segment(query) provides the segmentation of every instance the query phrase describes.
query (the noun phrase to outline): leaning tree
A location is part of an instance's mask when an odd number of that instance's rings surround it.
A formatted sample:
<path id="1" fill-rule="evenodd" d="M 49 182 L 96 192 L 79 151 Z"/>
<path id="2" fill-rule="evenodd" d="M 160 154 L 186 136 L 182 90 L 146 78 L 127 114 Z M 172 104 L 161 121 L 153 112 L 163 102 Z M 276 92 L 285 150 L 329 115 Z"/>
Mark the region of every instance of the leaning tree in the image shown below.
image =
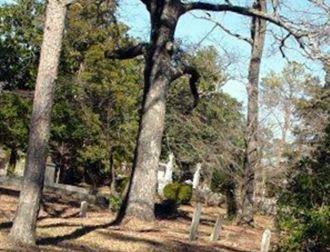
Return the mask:
<path id="1" fill-rule="evenodd" d="M 133 58 L 140 55 L 144 55 L 145 59 L 143 106 L 142 106 L 138 137 L 129 190 L 119 216 L 119 220 L 130 217 L 134 217 L 143 220 L 150 221 L 154 220 L 154 197 L 156 190 L 156 174 L 161 148 L 161 142 L 163 134 L 166 103 L 166 95 L 171 83 L 176 79 L 183 75 L 190 75 L 190 86 L 197 101 L 198 95 L 196 86 L 199 76 L 197 71 L 184 62 L 177 61 L 177 50 L 175 43 L 174 34 L 179 20 L 182 15 L 194 10 L 199 10 L 219 12 L 231 12 L 251 17 L 256 17 L 267 21 L 283 28 L 288 32 L 288 36 L 293 36 L 304 49 L 308 34 L 303 30 L 299 29 L 299 26 L 289 22 L 276 13 L 268 13 L 263 10 L 235 5 L 228 1 L 223 4 L 216 4 L 201 2 L 192 2 L 176 0 L 140 0 L 146 7 L 150 15 L 151 24 L 150 41 L 147 43 L 141 43 L 128 48 L 119 49 L 113 52 L 106 52 L 108 58 L 126 59 Z"/>

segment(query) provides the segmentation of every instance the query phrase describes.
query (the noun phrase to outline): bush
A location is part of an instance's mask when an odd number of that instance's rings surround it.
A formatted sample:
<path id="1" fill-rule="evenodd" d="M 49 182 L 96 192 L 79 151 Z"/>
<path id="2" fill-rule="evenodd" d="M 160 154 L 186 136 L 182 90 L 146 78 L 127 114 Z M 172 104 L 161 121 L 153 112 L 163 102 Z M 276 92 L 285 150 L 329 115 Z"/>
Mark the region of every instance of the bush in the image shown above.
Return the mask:
<path id="1" fill-rule="evenodd" d="M 176 182 L 166 185 L 163 191 L 164 196 L 166 199 L 174 201 L 177 204 L 186 204 L 191 200 L 192 194 L 192 186 L 190 185 L 185 184 L 181 184 L 177 182 Z"/>
<path id="2" fill-rule="evenodd" d="M 180 185 L 180 184 L 176 182 L 175 182 L 166 185 L 163 190 L 163 194 L 166 199 L 175 201 L 176 202 L 178 198 L 178 193 Z"/>
<path id="3" fill-rule="evenodd" d="M 114 212 L 120 211 L 119 210 L 120 208 L 122 203 L 122 199 L 119 197 L 112 195 L 109 198 L 109 209 Z"/>
<path id="4" fill-rule="evenodd" d="M 330 248 L 330 199 L 329 195 L 330 181 L 329 171 L 330 167 L 329 152 L 322 148 L 312 159 L 308 158 L 302 160 L 293 169 L 289 177 L 288 185 L 280 195 L 278 202 L 278 210 L 277 219 L 279 228 L 284 231 L 278 251 L 328 251 Z"/>
<path id="5" fill-rule="evenodd" d="M 180 186 L 178 194 L 178 198 L 181 204 L 185 204 L 189 203 L 192 197 L 192 186 L 190 185 L 184 184 Z"/>

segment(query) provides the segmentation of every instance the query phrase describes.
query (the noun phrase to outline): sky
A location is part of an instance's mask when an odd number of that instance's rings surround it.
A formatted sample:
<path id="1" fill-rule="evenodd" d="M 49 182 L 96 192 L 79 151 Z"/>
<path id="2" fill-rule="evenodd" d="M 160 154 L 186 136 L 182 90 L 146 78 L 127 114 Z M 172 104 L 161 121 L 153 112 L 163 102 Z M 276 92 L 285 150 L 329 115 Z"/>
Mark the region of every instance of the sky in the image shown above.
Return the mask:
<path id="1" fill-rule="evenodd" d="M 248 69 L 248 61 L 250 54 L 251 47 L 245 42 L 232 37 L 217 28 L 201 43 L 201 46 L 207 46 L 211 45 L 218 49 L 220 55 L 224 55 L 227 52 L 234 53 L 235 58 L 237 57 L 239 62 L 233 65 L 230 70 L 235 73 L 235 79 L 228 82 L 222 89 L 231 95 L 241 102 L 246 107 L 247 98 L 246 87 L 246 77 Z M 133 36 L 144 40 L 148 40 L 149 29 L 149 18 L 147 10 L 140 0 L 120 0 L 118 17 L 130 27 L 129 33 Z M 196 12 L 186 14 L 181 18 L 176 31 L 175 38 L 186 44 L 198 43 L 209 33 L 213 26 L 213 24 L 207 21 L 198 19 L 196 16 L 201 16 L 203 12 L 195 11 Z M 271 71 L 280 72 L 287 62 L 287 59 L 283 58 L 278 46 L 272 46 L 274 41 L 267 35 L 265 48 L 261 68 L 261 78 Z M 230 13 L 212 14 L 211 12 L 212 17 L 223 24 L 228 29 L 249 38 L 249 30 L 250 18 Z M 309 71 L 323 79 L 324 73 L 321 65 L 310 60 L 303 58 L 299 53 L 294 50 L 288 50 L 286 54 L 288 59 L 297 61 L 305 64 L 310 68 Z M 303 1 L 287 0 L 287 3 L 292 5 L 302 10 L 309 8 Z M 232 2 L 241 5 L 249 4 L 250 0 L 237 0 Z M 298 48 L 297 43 L 292 40 L 289 43 L 290 47 Z M 283 32 L 279 29 L 275 29 L 278 33 Z M 206 2 L 220 2 L 210 0 Z"/>
<path id="2" fill-rule="evenodd" d="M 218 50 L 220 55 L 229 55 L 230 61 L 234 58 L 237 63 L 230 66 L 228 70 L 232 73 L 234 78 L 229 81 L 224 85 L 223 90 L 228 93 L 239 101 L 246 107 L 247 100 L 246 85 L 246 78 L 250 53 L 250 46 L 246 43 L 230 36 L 217 28 L 210 35 L 205 38 L 212 28 L 213 24 L 207 21 L 196 18 L 196 16 L 200 16 L 204 13 L 197 11 L 186 14 L 181 18 L 176 31 L 175 37 L 186 45 L 191 44 L 198 43 L 202 40 L 201 46 L 214 46 Z M 118 14 L 118 18 L 130 27 L 129 34 L 137 38 L 147 41 L 150 28 L 148 12 L 140 0 L 119 0 L 120 4 Z M 270 36 L 266 36 L 266 44 L 261 66 L 261 78 L 271 71 L 280 72 L 288 61 L 282 57 L 277 45 L 272 47 L 273 41 Z M 236 33 L 239 33 L 246 37 L 249 37 L 249 30 L 250 18 L 230 13 L 220 13 L 212 14 L 211 12 L 212 17 L 223 24 L 226 28 Z M 301 57 L 296 51 L 292 50 L 287 51 L 287 58 L 306 64 L 311 72 L 322 80 L 324 79 L 324 73 L 321 65 Z M 306 3 L 308 1 L 302 0 L 298 1 L 294 0 L 286 0 L 286 3 L 302 10 L 310 8 Z M 250 5 L 252 0 L 232 0 L 232 2 L 238 5 Z M 297 49 L 297 44 L 291 39 L 290 46 Z M 12 0 L 0 0 L 0 4 L 12 2 Z M 220 2 L 217 0 L 203 0 L 207 2 Z M 276 32 L 280 33 L 282 31 L 278 28 Z"/>

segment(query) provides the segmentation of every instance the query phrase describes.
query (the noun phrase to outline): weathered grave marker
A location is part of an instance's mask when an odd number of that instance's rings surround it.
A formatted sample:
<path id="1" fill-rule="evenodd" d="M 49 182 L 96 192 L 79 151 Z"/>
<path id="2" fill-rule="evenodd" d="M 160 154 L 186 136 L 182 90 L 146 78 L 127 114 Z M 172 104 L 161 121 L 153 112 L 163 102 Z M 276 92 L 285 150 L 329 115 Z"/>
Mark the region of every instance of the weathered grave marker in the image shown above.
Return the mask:
<path id="1" fill-rule="evenodd" d="M 217 218 L 216 222 L 215 223 L 213 231 L 210 237 L 210 241 L 217 241 L 219 239 L 221 230 L 221 217 L 220 214 Z"/>
<path id="2" fill-rule="evenodd" d="M 197 189 L 199 185 L 200 175 L 201 168 L 201 164 L 199 162 L 196 166 L 196 170 L 193 176 L 193 181 L 192 185 L 193 189 Z"/>
<path id="3" fill-rule="evenodd" d="M 166 164 L 162 163 L 159 163 L 158 173 L 157 174 L 158 180 L 158 184 L 157 191 L 159 195 L 163 197 L 163 190 L 166 185 L 172 183 L 172 179 L 174 162 L 174 155 L 175 154 L 171 153 L 169 155 L 169 160 Z"/>
<path id="4" fill-rule="evenodd" d="M 271 231 L 268 229 L 266 229 L 263 234 L 262 236 L 261 247 L 260 252 L 267 252 L 269 251 L 270 243 L 271 235 Z"/>
<path id="5" fill-rule="evenodd" d="M 55 181 L 55 164 L 49 162 L 48 164 L 47 162 L 45 169 L 45 173 L 44 184 L 47 185 L 53 185 Z"/>
<path id="6" fill-rule="evenodd" d="M 192 241 L 197 239 L 198 230 L 198 226 L 200 221 L 202 205 L 202 203 L 198 202 L 195 208 L 191 225 L 190 229 L 189 240 Z"/>
<path id="7" fill-rule="evenodd" d="M 59 184 L 60 180 L 60 172 L 61 172 L 59 168 L 56 174 L 56 176 L 55 183 L 58 184 Z"/>
<path id="8" fill-rule="evenodd" d="M 88 206 L 88 203 L 86 201 L 82 201 L 80 207 L 80 211 L 79 216 L 82 217 L 86 217 L 87 210 Z"/>

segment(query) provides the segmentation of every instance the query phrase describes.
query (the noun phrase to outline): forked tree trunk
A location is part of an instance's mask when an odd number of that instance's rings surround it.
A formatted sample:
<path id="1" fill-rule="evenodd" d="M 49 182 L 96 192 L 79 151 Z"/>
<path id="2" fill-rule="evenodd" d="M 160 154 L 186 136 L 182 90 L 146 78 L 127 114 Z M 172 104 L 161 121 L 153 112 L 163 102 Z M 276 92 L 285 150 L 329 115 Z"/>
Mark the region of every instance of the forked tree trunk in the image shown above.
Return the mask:
<path id="1" fill-rule="evenodd" d="M 55 82 L 57 76 L 58 66 L 62 40 L 66 10 L 66 4 L 64 0 L 49 0 L 47 5 L 46 14 L 46 18 L 37 79 L 36 84 L 31 123 L 30 128 L 29 143 L 27 157 L 27 161 L 24 174 L 24 178 L 15 219 L 9 237 L 16 242 L 26 244 L 35 244 L 36 224 L 38 214 L 43 183 L 48 141 L 49 137 L 51 112 L 53 101 Z"/>
<path id="2" fill-rule="evenodd" d="M 157 180 L 157 173 L 161 148 L 161 143 L 163 135 L 165 117 L 166 95 L 170 80 L 171 51 L 167 46 L 174 41 L 174 33 L 179 15 L 180 8 L 177 8 L 178 3 L 175 1 L 154 1 L 150 6 L 149 10 L 151 17 L 152 30 L 151 35 L 151 47 L 146 58 L 144 95 L 142 112 L 140 122 L 137 144 L 133 166 L 130 186 L 128 195 L 123 205 L 119 219 L 132 217 L 146 221 L 153 221 L 155 217 L 154 212 L 155 197 Z"/>
<path id="3" fill-rule="evenodd" d="M 264 44 L 266 27 L 266 22 L 259 18 L 253 17 L 251 25 L 252 46 L 250 63 L 249 68 L 247 92 L 248 90 L 248 109 L 247 122 L 246 145 L 244 168 L 244 178 L 242 190 L 242 206 L 240 220 L 241 224 L 253 225 L 253 203 L 255 170 L 259 160 L 258 147 L 258 88 L 260 67 Z M 266 11 L 266 0 L 257 0 L 254 4 L 254 8 L 255 8 L 261 11 Z"/>

